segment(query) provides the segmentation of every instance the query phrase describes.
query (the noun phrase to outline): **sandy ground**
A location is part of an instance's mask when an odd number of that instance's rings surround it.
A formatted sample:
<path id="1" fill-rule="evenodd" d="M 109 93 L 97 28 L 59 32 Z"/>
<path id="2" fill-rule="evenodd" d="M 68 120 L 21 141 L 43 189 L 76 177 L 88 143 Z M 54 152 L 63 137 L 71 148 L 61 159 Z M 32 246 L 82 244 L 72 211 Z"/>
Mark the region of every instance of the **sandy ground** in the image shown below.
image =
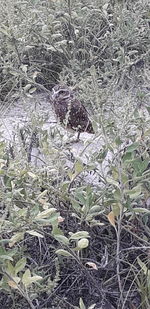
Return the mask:
<path id="1" fill-rule="evenodd" d="M 67 163 L 68 167 L 72 167 L 76 158 L 83 162 L 83 164 L 88 164 L 90 161 L 93 154 L 101 149 L 104 143 L 101 137 L 86 133 L 81 133 L 79 142 L 74 142 L 72 141 L 76 139 L 77 133 L 70 132 L 66 130 L 59 125 L 56 119 L 51 105 L 46 95 L 47 94 L 38 94 L 28 98 L 28 97 L 11 104 L 8 106 L 1 107 L 0 128 L 0 139 L 5 141 L 7 145 L 11 145 L 16 144 L 19 150 L 20 144 L 19 132 L 21 128 L 29 127 L 32 122 L 32 126 L 38 126 L 38 117 L 39 115 L 40 126 L 40 130 L 47 131 L 48 136 L 50 137 L 52 131 L 56 129 L 61 133 L 61 139 L 67 154 L 67 152 L 73 156 L 74 160 L 67 159 Z M 111 158 L 111 154 L 109 153 L 106 158 L 102 165 L 97 166 L 98 173 L 94 171 L 88 173 L 84 173 L 84 177 L 87 183 L 99 185 L 100 175 L 106 175 L 108 168 L 108 162 Z M 38 147 L 33 146 L 31 154 L 31 163 L 36 166 L 41 167 L 44 165 L 48 165 L 48 159 L 42 152 Z M 59 139 L 58 135 L 56 139 L 58 143 Z M 69 144 L 71 138 L 72 142 Z M 40 119 L 44 119 L 43 121 Z"/>
<path id="2" fill-rule="evenodd" d="M 105 144 L 105 142 L 99 134 L 93 135 L 94 134 L 82 133 L 80 136 L 80 142 L 72 142 L 76 139 L 77 133 L 70 132 L 59 125 L 47 96 L 44 92 L 39 94 L 35 94 L 31 97 L 25 97 L 14 102 L 12 104 L 1 106 L 0 111 L 0 140 L 4 140 L 7 145 L 15 145 L 17 152 L 20 148 L 20 129 L 25 128 L 31 139 L 31 130 L 36 127 L 38 132 L 46 132 L 51 146 L 56 148 L 61 143 L 63 151 L 68 157 L 66 161 L 68 168 L 72 168 L 75 160 L 79 160 L 86 165 L 92 163 L 92 159 L 95 152 L 99 153 Z M 131 121 L 130 123 L 130 118 L 133 114 L 132 107 L 134 108 L 135 100 L 135 94 L 126 96 L 123 93 L 121 98 L 119 93 L 117 99 L 117 93 L 115 96 L 111 96 L 111 104 L 116 106 L 116 111 L 115 120 L 120 130 L 124 130 L 124 123 L 129 121 L 128 132 L 133 135 L 137 133 L 137 128 L 133 126 Z M 112 159 L 112 154 L 109 150 L 106 157 L 101 164 L 94 162 L 93 163 L 95 165 L 92 171 L 83 174 L 87 183 L 97 185 L 102 184 L 100 179 L 107 176 Z M 38 167 L 49 166 L 50 158 L 42 152 L 40 148 L 34 145 L 33 144 L 31 154 L 31 164 Z M 138 111 L 139 112 L 139 116 L 143 118 L 147 124 L 150 120 L 150 116 L 146 109 L 141 106 Z M 30 132 L 26 129 L 30 127 Z M 128 111 L 130 111 L 130 115 L 128 115 Z M 69 158 L 73 156 L 73 160 Z M 124 115 L 124 111 L 127 110 Z"/>

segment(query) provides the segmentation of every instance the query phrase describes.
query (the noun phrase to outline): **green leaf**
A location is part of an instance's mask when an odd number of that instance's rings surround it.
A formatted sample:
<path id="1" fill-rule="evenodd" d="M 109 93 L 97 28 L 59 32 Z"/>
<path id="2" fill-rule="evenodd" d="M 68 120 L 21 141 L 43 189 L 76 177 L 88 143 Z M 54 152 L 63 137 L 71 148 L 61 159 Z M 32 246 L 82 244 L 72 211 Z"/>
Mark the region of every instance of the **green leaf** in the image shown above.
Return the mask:
<path id="1" fill-rule="evenodd" d="M 69 239 L 72 240 L 77 240 L 85 237 L 89 237 L 89 233 L 86 231 L 78 231 L 80 232 L 73 233 Z"/>
<path id="2" fill-rule="evenodd" d="M 30 89 L 32 85 L 31 84 L 27 84 L 24 88 L 25 93 L 26 92 Z M 30 173 L 30 172 L 29 171 L 29 173 Z M 32 173 L 31 172 L 31 174 L 32 174 Z M 31 177 L 32 177 L 32 176 L 31 175 Z"/>
<path id="3" fill-rule="evenodd" d="M 4 28 L 0 28 L 0 32 L 1 32 L 10 38 L 11 38 L 11 34 L 10 34 L 8 26 L 6 29 L 6 26 L 4 30 Z"/>
<path id="4" fill-rule="evenodd" d="M 115 180 L 109 177 L 107 177 L 106 180 L 108 183 L 108 184 L 112 184 L 113 185 L 119 189 L 120 189 L 119 183 Z"/>
<path id="5" fill-rule="evenodd" d="M 75 164 L 75 173 L 76 175 L 83 171 L 84 167 L 81 161 L 77 161 Z"/>
<path id="6" fill-rule="evenodd" d="M 87 248 L 89 244 L 89 240 L 87 238 L 83 238 L 79 240 L 77 244 L 77 248 L 82 249 Z"/>
<path id="7" fill-rule="evenodd" d="M 31 281 L 30 282 L 31 276 L 31 274 L 29 269 L 27 269 L 23 275 L 22 279 L 22 283 L 26 286 L 30 285 Z"/>
<path id="8" fill-rule="evenodd" d="M 9 243 L 10 240 L 8 239 L 1 239 L 0 242 L 0 244 L 5 244 Z M 1 246 L 0 248 L 0 255 L 1 253 Z M 5 250 L 5 252 L 6 252 L 6 251 Z"/>
<path id="9" fill-rule="evenodd" d="M 20 232 L 16 233 L 12 236 L 10 240 L 9 245 L 11 247 L 16 243 L 23 239 L 24 238 L 24 234 L 26 233 L 23 232 Z"/>
<path id="10" fill-rule="evenodd" d="M 17 273 L 23 270 L 26 264 L 26 258 L 24 257 L 20 259 L 16 264 L 14 268 L 15 268 L 15 275 L 16 277 Z"/>
<path id="11" fill-rule="evenodd" d="M 11 277 L 15 276 L 15 268 L 9 260 L 7 263 L 7 265 L 6 269 L 8 273 Z"/>
<path id="12" fill-rule="evenodd" d="M 13 258 L 7 255 L 0 255 L 0 259 L 4 260 L 8 260 L 13 261 Z"/>
<path id="13" fill-rule="evenodd" d="M 86 309 L 86 308 L 82 299 L 83 298 L 80 298 L 79 303 L 80 309 Z"/>
<path id="14" fill-rule="evenodd" d="M 48 209 L 39 213 L 38 214 L 35 218 L 36 220 L 43 219 L 48 217 L 56 211 L 58 210 L 55 208 L 51 208 L 49 209 Z"/>
<path id="15" fill-rule="evenodd" d="M 45 237 L 41 234 L 33 230 L 30 230 L 25 232 L 28 233 L 28 234 L 42 238 L 43 238 Z"/>
<path id="16" fill-rule="evenodd" d="M 112 204 L 112 209 L 114 216 L 119 216 L 120 212 L 120 209 L 122 209 L 122 207 L 120 203 L 121 202 L 117 202 Z"/>
<path id="17" fill-rule="evenodd" d="M 36 222 L 37 220 L 39 224 L 40 222 L 43 226 L 44 224 L 47 225 L 56 225 L 56 221 L 58 225 L 58 213 L 55 213 L 50 216 L 52 217 L 50 217 L 46 219 L 47 218 L 43 219 L 37 219 L 36 217 Z"/>
<path id="18" fill-rule="evenodd" d="M 141 158 L 138 158 L 132 161 L 132 165 L 135 171 L 138 175 L 141 175 L 146 169 L 149 163 L 149 159 L 142 160 Z"/>
<path id="19" fill-rule="evenodd" d="M 56 254 L 61 255 L 66 257 L 71 256 L 69 257 L 73 257 L 72 254 L 67 251 L 63 249 L 59 249 L 55 251 Z"/>
<path id="20" fill-rule="evenodd" d="M 0 258 L 2 256 L 6 256 L 13 257 L 13 256 L 16 252 L 16 250 L 7 250 L 7 251 L 2 247 L 0 247 Z"/>
<path id="21" fill-rule="evenodd" d="M 125 161 L 129 162 L 128 161 L 130 162 L 131 161 L 133 156 L 132 152 L 128 152 L 124 154 L 123 157 L 123 162 L 127 162 Z"/>
<path id="22" fill-rule="evenodd" d="M 23 275 L 22 280 L 22 282 L 26 288 L 27 287 L 30 286 L 32 283 L 42 279 L 44 279 L 40 276 L 36 276 L 38 275 L 32 276 L 31 277 L 31 273 L 29 269 L 27 269 Z"/>
<path id="23" fill-rule="evenodd" d="M 144 136 L 150 136 L 150 129 L 149 129 L 145 131 Z"/>
<path id="24" fill-rule="evenodd" d="M 149 215 L 150 211 L 150 210 L 147 210 L 149 209 L 138 207 L 140 208 L 137 207 L 132 209 L 134 210 L 133 211 L 136 213 L 148 213 Z"/>
<path id="25" fill-rule="evenodd" d="M 76 198 L 80 203 L 84 205 L 85 203 L 86 205 L 86 200 L 83 194 L 84 193 L 76 192 Z"/>
<path id="26" fill-rule="evenodd" d="M 135 187 L 131 190 L 127 190 L 125 191 L 129 196 L 131 199 L 134 199 L 138 197 L 141 193 L 141 186 L 139 185 Z"/>
<path id="27" fill-rule="evenodd" d="M 43 279 L 41 276 L 35 275 L 31 277 L 30 282 L 31 284 Z"/>
<path id="28" fill-rule="evenodd" d="M 150 273 L 150 269 L 147 268 L 146 264 L 141 261 L 139 257 L 137 259 L 138 263 L 146 276 L 147 274 L 149 277 Z"/>
<path id="29" fill-rule="evenodd" d="M 71 172 L 73 171 L 68 171 L 68 175 L 71 181 L 73 181 L 76 176 L 76 174 L 74 173 Z"/>
<path id="30" fill-rule="evenodd" d="M 121 199 L 121 194 L 120 190 L 116 189 L 113 193 L 113 195 L 116 201 L 120 201 Z"/>
<path id="31" fill-rule="evenodd" d="M 54 235 L 54 238 L 59 242 L 64 244 L 65 245 L 69 245 L 69 241 L 68 238 L 62 235 Z"/>
<path id="32" fill-rule="evenodd" d="M 26 173 L 32 178 L 35 179 L 37 178 L 37 175 L 31 172 Z"/>
<path id="33" fill-rule="evenodd" d="M 94 207 L 93 205 L 89 211 L 89 213 L 92 213 L 90 214 L 95 213 L 102 213 L 103 212 L 102 207 L 98 205 L 94 205 Z"/>
<path id="34" fill-rule="evenodd" d="M 47 195 L 48 190 L 44 190 L 44 191 L 40 193 L 37 197 L 37 200 L 39 200 Z"/>
<path id="35" fill-rule="evenodd" d="M 140 143 L 135 142 L 137 143 L 134 143 L 129 146 L 128 147 L 126 150 L 127 154 L 128 153 L 132 152 L 138 148 L 139 144 Z"/>
<path id="36" fill-rule="evenodd" d="M 30 94 L 34 93 L 37 89 L 36 87 L 32 87 L 29 91 Z"/>
<path id="37" fill-rule="evenodd" d="M 89 309 L 94 309 L 96 305 L 97 304 L 93 304 L 89 307 L 87 308 Z"/>
<path id="38" fill-rule="evenodd" d="M 77 201 L 73 200 L 72 201 L 72 205 L 74 209 L 78 212 L 81 212 L 82 207 L 81 207 Z"/>
<path id="39" fill-rule="evenodd" d="M 109 149 L 103 149 L 105 150 L 101 150 L 98 154 L 98 156 L 96 151 L 96 160 L 100 163 L 102 163 L 106 156 L 107 156 L 108 150 Z"/>
<path id="40" fill-rule="evenodd" d="M 115 140 L 116 145 L 120 145 L 124 142 L 120 139 L 119 135 Z"/>

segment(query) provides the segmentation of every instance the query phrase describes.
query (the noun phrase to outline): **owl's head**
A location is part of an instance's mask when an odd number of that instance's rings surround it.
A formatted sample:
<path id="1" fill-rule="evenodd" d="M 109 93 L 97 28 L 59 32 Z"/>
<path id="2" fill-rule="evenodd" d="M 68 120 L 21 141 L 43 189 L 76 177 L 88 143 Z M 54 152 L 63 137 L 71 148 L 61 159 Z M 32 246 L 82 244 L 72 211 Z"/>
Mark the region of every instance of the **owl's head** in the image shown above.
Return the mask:
<path id="1" fill-rule="evenodd" d="M 52 90 L 52 99 L 55 100 L 62 100 L 67 99 L 73 96 L 73 93 L 69 87 L 65 85 L 57 85 L 53 87 Z"/>

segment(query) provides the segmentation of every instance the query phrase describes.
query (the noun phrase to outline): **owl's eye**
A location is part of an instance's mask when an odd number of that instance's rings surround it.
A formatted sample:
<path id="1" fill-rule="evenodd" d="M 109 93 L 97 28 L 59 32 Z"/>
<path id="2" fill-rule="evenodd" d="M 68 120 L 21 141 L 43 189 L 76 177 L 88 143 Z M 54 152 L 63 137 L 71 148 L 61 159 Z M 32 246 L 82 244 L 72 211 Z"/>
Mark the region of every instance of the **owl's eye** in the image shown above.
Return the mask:
<path id="1" fill-rule="evenodd" d="M 64 94 L 64 91 L 62 90 L 58 92 L 60 93 L 58 94 Z"/>

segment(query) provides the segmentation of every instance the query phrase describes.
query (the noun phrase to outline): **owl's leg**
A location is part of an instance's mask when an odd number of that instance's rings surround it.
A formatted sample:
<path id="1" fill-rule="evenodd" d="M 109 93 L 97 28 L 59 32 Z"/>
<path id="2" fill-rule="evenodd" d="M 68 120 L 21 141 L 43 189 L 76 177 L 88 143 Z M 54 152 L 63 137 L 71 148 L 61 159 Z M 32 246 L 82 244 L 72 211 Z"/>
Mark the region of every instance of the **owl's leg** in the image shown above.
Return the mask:
<path id="1" fill-rule="evenodd" d="M 72 141 L 67 142 L 67 144 L 76 143 L 80 141 L 79 137 L 81 132 L 80 131 L 76 131 L 78 132 L 77 137 L 77 138 L 72 140 Z"/>
<path id="2" fill-rule="evenodd" d="M 79 141 L 80 133 L 81 133 L 79 129 L 77 137 L 77 141 Z"/>

